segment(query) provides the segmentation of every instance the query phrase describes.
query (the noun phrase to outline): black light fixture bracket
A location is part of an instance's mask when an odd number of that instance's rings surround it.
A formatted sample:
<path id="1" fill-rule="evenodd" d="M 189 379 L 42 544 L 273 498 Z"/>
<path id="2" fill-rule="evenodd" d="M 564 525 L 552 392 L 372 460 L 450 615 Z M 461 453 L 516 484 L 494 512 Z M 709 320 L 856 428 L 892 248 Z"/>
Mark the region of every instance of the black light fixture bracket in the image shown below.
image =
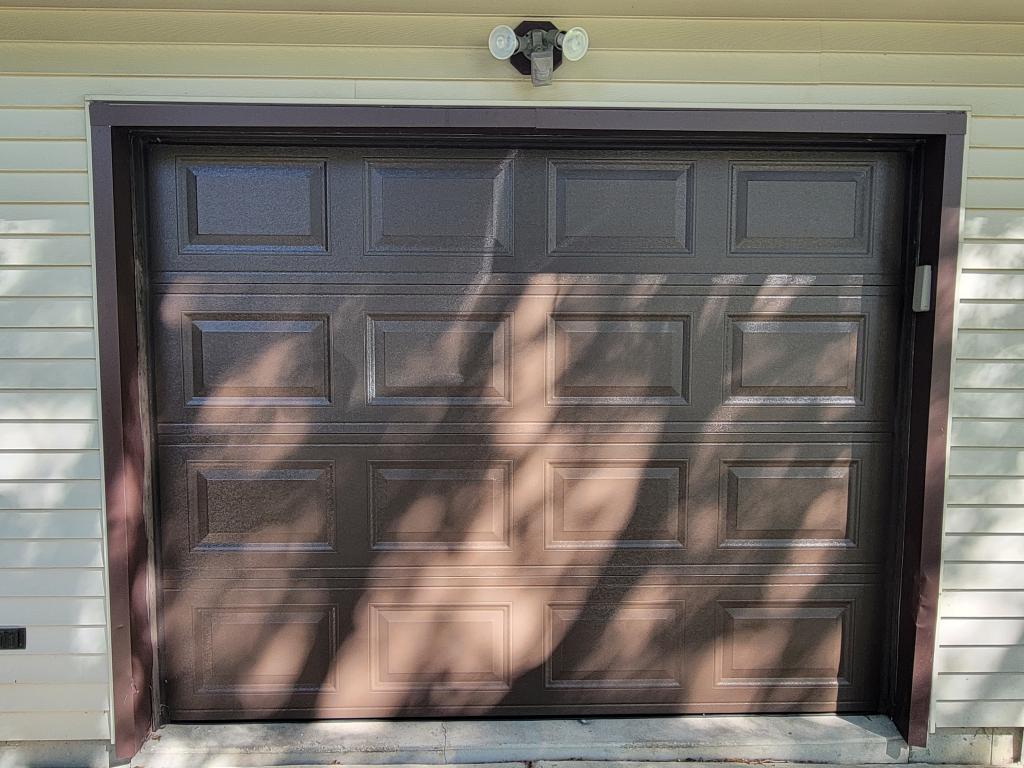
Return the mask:
<path id="1" fill-rule="evenodd" d="M 521 75 L 531 76 L 531 53 L 549 48 L 553 51 L 553 69 L 558 69 L 562 62 L 563 57 L 562 52 L 555 44 L 560 29 L 550 21 L 524 20 L 514 28 L 515 33 L 521 42 L 518 51 L 510 57 L 509 61 Z"/>

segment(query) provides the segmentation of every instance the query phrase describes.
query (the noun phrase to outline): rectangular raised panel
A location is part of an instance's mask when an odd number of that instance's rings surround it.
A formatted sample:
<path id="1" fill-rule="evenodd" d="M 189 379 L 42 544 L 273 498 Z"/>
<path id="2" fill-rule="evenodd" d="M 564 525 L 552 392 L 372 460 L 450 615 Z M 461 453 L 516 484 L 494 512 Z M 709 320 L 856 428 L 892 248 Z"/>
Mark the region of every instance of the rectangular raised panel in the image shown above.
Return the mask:
<path id="1" fill-rule="evenodd" d="M 380 315 L 368 317 L 367 338 L 367 384 L 369 404 L 416 405 L 440 404 L 511 405 L 511 331 L 509 317 L 505 315 L 424 314 L 420 315 Z"/>
<path id="2" fill-rule="evenodd" d="M 785 405 L 853 405 L 862 402 L 866 318 L 862 316 L 766 315 L 727 317 L 730 353 L 727 357 L 727 404 Z"/>
<path id="3" fill-rule="evenodd" d="M 853 600 L 808 600 L 804 601 L 727 601 L 719 603 L 716 648 L 716 685 L 769 687 L 782 686 L 834 686 L 847 684 L 851 681 L 853 629 Z"/>
<path id="4" fill-rule="evenodd" d="M 250 406 L 297 405 L 324 405 L 330 403 L 329 317 L 270 313 L 190 313 L 182 317 L 185 405 Z"/>
<path id="5" fill-rule="evenodd" d="M 328 692 L 336 689 L 333 661 L 337 646 L 337 608 L 333 605 L 293 605 L 266 607 L 205 607 L 193 609 L 195 679 L 196 693 L 215 693 Z"/>
<path id="6" fill-rule="evenodd" d="M 690 320 L 688 316 L 664 315 L 630 315 L 552 314 L 548 326 L 548 397 L 552 404 L 581 405 L 686 405 L 689 396 Z"/>
<path id="7" fill-rule="evenodd" d="M 773 163 L 769 164 L 732 164 L 731 245 L 733 254 L 866 254 L 870 246 L 872 191 L 872 166 L 864 164 L 828 163 Z"/>
<path id="8" fill-rule="evenodd" d="M 686 494 L 686 462 L 608 462 L 552 462 L 547 465 L 546 542 L 547 548 L 568 549 L 627 549 L 682 548 L 685 542 Z"/>
<path id="9" fill-rule="evenodd" d="M 335 490 L 333 465 L 329 462 L 283 461 L 224 461 L 192 462 L 187 463 L 190 549 L 203 551 L 332 551 L 335 547 Z"/>
<path id="10" fill-rule="evenodd" d="M 507 256 L 511 254 L 512 231 L 512 160 L 504 158 L 454 158 L 440 159 L 374 159 L 366 161 L 367 200 L 365 254 L 371 256 L 429 256 L 434 255 Z"/>
<path id="11" fill-rule="evenodd" d="M 683 602 L 653 603 L 619 602 L 584 603 L 574 602 L 548 604 L 546 620 L 545 686 L 549 688 L 572 689 L 622 689 L 680 688 L 684 683 L 682 644 L 683 630 Z"/>
<path id="12" fill-rule="evenodd" d="M 372 548 L 384 550 L 425 550 L 508 549 L 511 545 L 511 462 L 423 461 L 419 462 L 370 462 L 370 511 Z"/>
<path id="13" fill-rule="evenodd" d="M 327 249 L 326 204 L 326 164 L 318 160 L 251 159 L 239 160 L 196 158 L 180 158 L 178 162 L 179 248 L 182 253 L 240 251 L 302 253 L 325 253 Z"/>
<path id="14" fill-rule="evenodd" d="M 721 492 L 720 543 L 726 547 L 851 547 L 856 545 L 856 532 L 859 513 L 859 491 L 858 462 L 846 460 L 829 460 L 819 461 L 790 460 L 767 462 L 727 462 L 723 464 L 724 477 Z"/>
<path id="15" fill-rule="evenodd" d="M 687 254 L 691 252 L 693 166 L 689 163 L 645 161 L 575 161 L 561 160 L 548 163 L 548 245 L 550 253 L 635 254 Z"/>
<path id="16" fill-rule="evenodd" d="M 370 605 L 371 623 L 370 632 L 371 684 L 372 690 L 506 690 L 510 685 L 510 607 L 506 605 L 378 605 Z"/>

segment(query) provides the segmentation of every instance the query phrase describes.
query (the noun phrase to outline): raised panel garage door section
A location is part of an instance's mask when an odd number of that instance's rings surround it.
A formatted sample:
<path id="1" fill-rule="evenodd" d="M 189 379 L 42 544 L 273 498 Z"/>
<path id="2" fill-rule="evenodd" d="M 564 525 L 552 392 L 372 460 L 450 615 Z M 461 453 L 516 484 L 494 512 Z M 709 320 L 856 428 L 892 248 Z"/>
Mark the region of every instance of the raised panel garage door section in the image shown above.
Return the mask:
<path id="1" fill-rule="evenodd" d="M 165 144 L 148 149 L 146 215 L 156 454 L 162 695 L 171 719 L 196 720 L 468 715 L 879 711 L 887 622 L 886 562 L 899 513 L 893 500 L 902 303 L 906 159 L 901 153 L 876 151 L 499 149 Z"/>

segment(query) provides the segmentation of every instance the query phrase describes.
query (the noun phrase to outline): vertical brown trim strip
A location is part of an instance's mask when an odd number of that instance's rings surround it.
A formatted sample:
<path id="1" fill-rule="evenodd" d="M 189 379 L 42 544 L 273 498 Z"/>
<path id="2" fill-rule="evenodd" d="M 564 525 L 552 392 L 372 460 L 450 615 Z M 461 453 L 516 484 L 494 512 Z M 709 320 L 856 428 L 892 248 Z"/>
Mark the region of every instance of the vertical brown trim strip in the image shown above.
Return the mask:
<path id="1" fill-rule="evenodd" d="M 912 746 L 925 746 L 927 740 L 937 624 L 947 443 L 955 303 L 956 271 L 959 240 L 961 181 L 964 146 L 964 136 L 949 136 L 934 148 L 936 171 L 931 190 L 926 190 L 926 195 L 938 195 L 936 216 L 929 235 L 936 238 L 934 254 L 929 262 L 934 264 L 935 278 L 932 328 L 929 339 L 922 342 L 931 344 L 931 376 L 925 405 L 928 414 L 926 435 L 927 451 L 923 467 L 922 514 L 920 533 L 920 560 L 916 579 L 918 586 L 915 627 L 916 635 L 909 706 L 909 723 L 905 736 Z"/>
<path id="2" fill-rule="evenodd" d="M 93 178 L 97 295 L 97 330 L 99 343 L 102 435 L 103 440 L 110 607 L 115 757 L 128 759 L 137 752 L 152 723 L 151 689 L 152 653 L 149 631 L 147 583 L 147 549 L 142 499 L 143 461 L 139 406 L 133 254 L 131 238 L 130 157 L 126 132 L 96 125 L 92 128 Z"/>

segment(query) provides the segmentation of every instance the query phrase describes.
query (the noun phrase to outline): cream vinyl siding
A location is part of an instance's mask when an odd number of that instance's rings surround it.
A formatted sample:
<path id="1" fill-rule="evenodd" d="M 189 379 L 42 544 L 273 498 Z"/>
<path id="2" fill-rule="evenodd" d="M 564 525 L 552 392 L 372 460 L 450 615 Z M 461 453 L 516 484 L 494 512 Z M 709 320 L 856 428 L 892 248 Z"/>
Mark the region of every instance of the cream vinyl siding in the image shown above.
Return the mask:
<path id="1" fill-rule="evenodd" d="M 588 28 L 593 48 L 585 59 L 558 70 L 553 87 L 537 89 L 486 53 L 485 38 L 493 24 L 549 15 L 544 3 L 504 4 L 501 15 L 478 15 L 492 5 L 467 1 L 347 3 L 362 12 L 320 13 L 339 4 L 305 2 L 306 11 L 279 12 L 280 0 L 249 0 L 255 12 L 195 10 L 201 3 L 179 1 L 173 10 L 131 10 L 132 0 L 121 0 L 108 10 L 0 8 L 0 511 L 0 623 L 29 625 L 28 652 L 0 652 L 0 739 L 97 739 L 109 737 L 109 673 L 95 348 L 86 104 L 89 99 L 654 106 L 774 106 L 965 109 L 971 111 L 949 469 L 933 726 L 1024 726 L 1024 25 L 1024 11 L 1016 0 L 968 4 L 943 0 L 835 4 L 834 14 L 873 16 L 877 21 L 813 20 L 819 2 L 754 3 L 737 0 L 686 6 L 691 15 L 737 18 L 665 18 L 677 4 L 649 1 L 627 19 L 619 2 L 575 3 L 580 14 L 556 21 Z M 787 19 L 758 19 L 771 6 Z M 436 13 L 402 13 L 428 7 Z"/>

